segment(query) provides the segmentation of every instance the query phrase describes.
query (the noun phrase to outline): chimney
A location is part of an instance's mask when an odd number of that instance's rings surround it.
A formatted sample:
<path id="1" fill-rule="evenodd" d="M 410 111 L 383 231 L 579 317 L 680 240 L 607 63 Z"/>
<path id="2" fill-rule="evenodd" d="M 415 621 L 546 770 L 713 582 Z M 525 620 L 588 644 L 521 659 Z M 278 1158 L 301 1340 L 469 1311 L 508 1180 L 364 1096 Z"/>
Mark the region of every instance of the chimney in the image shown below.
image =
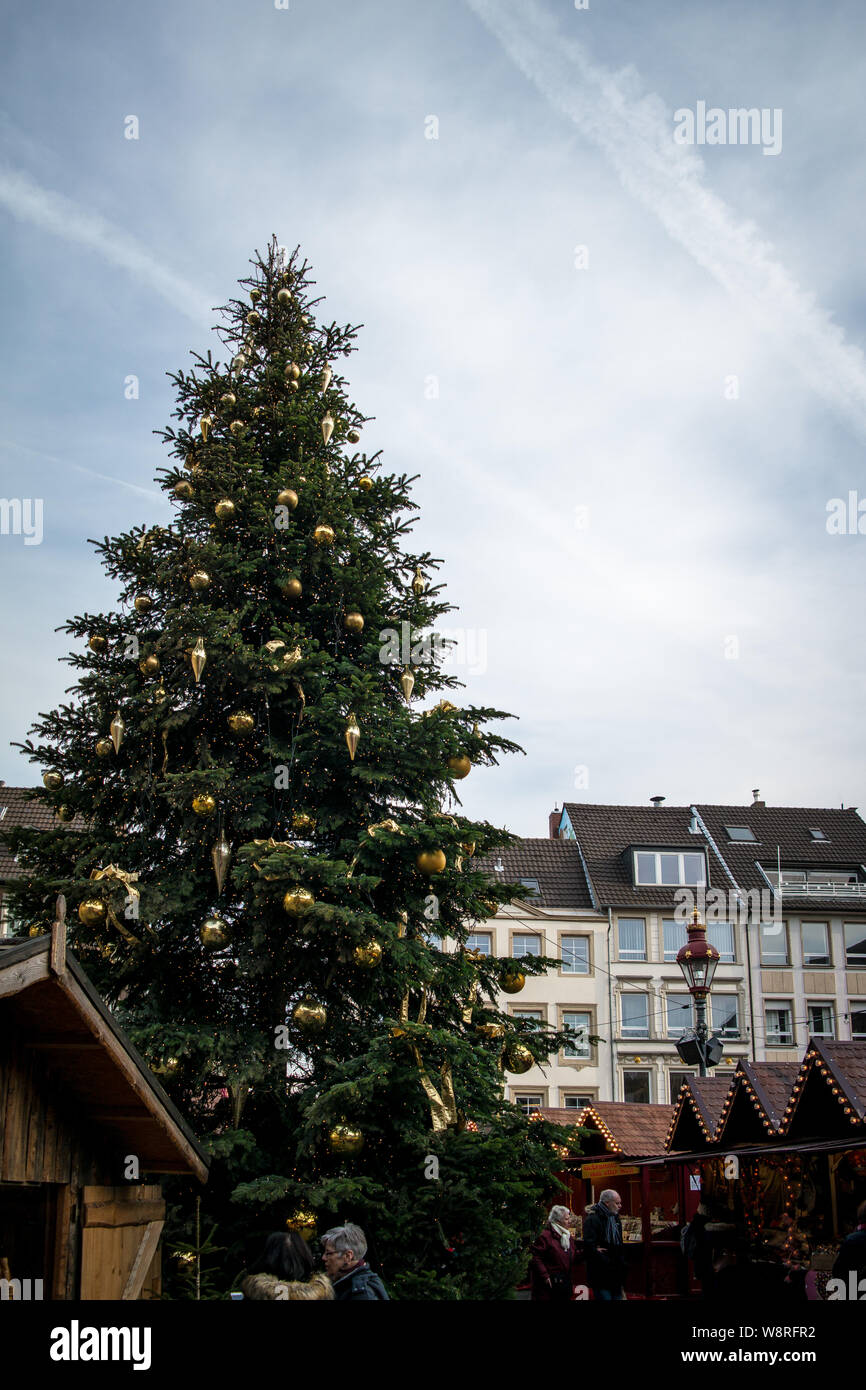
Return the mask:
<path id="1" fill-rule="evenodd" d="M 764 809 L 766 805 L 765 801 L 760 798 L 760 789 L 753 789 L 752 793 L 753 797 L 752 809 Z"/>
<path id="2" fill-rule="evenodd" d="M 557 806 L 549 815 L 549 838 L 559 838 L 559 826 L 562 812 Z"/>
<path id="3" fill-rule="evenodd" d="M 653 805 L 657 808 L 665 801 L 666 797 L 657 795 L 650 798 Z"/>

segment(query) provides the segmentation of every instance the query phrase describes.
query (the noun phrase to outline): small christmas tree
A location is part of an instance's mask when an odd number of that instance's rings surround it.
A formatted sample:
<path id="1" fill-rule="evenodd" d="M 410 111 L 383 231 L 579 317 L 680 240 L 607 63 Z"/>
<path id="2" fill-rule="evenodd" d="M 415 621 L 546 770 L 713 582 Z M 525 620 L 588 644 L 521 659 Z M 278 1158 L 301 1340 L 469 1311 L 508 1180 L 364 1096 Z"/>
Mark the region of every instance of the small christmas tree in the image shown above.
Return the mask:
<path id="1" fill-rule="evenodd" d="M 170 526 L 141 527 L 94 544 L 121 590 L 119 611 L 69 620 L 77 679 L 72 702 L 40 718 L 23 750 L 46 769 L 38 795 L 56 809 L 56 829 L 9 836 L 25 867 L 17 910 L 38 931 L 59 890 L 71 901 L 74 947 L 174 1098 L 208 1139 L 215 1163 L 204 1206 L 225 1239 L 242 1228 L 355 1219 L 368 1229 L 384 1274 L 407 1295 L 448 1297 L 500 1295 L 518 1275 L 538 1203 L 556 1166 L 550 1126 L 530 1122 L 502 1099 L 503 1066 L 520 1072 L 561 1044 L 565 1036 L 502 1013 L 494 996 L 547 964 L 481 957 L 462 946 L 470 929 L 520 892 L 477 871 L 474 856 L 509 842 L 507 832 L 462 816 L 454 783 L 517 746 L 484 728 L 504 713 L 430 698 L 456 686 L 428 632 L 449 607 L 434 580 L 439 561 L 404 548 L 411 525 L 410 477 L 390 474 L 358 448 L 366 419 L 348 397 L 340 369 L 358 330 L 315 321 L 309 266 L 271 244 L 218 330 L 228 360 L 196 356 L 194 370 L 175 374 L 177 424 L 162 432 L 173 461 L 159 476 L 178 509 Z"/>

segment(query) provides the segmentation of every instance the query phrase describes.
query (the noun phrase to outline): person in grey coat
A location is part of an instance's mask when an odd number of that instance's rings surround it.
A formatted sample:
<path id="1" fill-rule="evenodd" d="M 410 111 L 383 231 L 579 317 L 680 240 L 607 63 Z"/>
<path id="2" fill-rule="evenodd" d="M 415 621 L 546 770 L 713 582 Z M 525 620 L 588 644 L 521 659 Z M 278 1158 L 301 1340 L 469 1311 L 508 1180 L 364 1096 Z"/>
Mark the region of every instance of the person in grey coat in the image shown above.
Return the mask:
<path id="1" fill-rule="evenodd" d="M 625 1260 L 623 1248 L 622 1227 L 619 1211 L 622 1204 L 618 1193 L 610 1188 L 601 1193 L 598 1201 L 585 1216 L 583 1227 L 583 1241 L 587 1270 L 587 1278 L 595 1298 L 601 1301 L 624 1301 Z"/>

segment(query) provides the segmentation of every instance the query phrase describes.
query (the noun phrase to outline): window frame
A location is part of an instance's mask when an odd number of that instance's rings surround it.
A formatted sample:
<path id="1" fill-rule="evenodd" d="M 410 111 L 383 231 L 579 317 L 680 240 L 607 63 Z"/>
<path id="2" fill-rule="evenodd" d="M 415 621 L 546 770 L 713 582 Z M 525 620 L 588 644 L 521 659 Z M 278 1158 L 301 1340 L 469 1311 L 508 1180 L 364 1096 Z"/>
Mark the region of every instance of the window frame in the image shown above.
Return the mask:
<path id="1" fill-rule="evenodd" d="M 694 1011 L 693 998 L 688 991 L 675 989 L 666 992 L 664 996 L 665 1006 L 665 1037 L 670 1040 L 679 1040 L 688 1030 L 694 1026 Z M 689 1000 L 689 1020 L 680 1030 L 672 1029 L 669 1010 L 669 1001 L 680 1000 Z"/>
<path id="2" fill-rule="evenodd" d="M 770 1047 L 791 1047 L 796 1045 L 794 1019 L 793 999 L 764 999 L 764 1024 L 765 1046 Z M 771 1038 L 768 1026 L 768 1015 L 770 1011 L 777 1011 L 785 1008 L 788 1014 L 790 1027 L 790 1040 L 786 1042 L 776 1038 Z"/>
<path id="3" fill-rule="evenodd" d="M 632 874 L 634 887 L 708 887 L 706 854 L 701 850 L 692 849 L 686 850 L 661 849 L 657 850 L 641 848 L 632 850 Z M 702 877 L 693 881 L 684 877 L 685 870 L 684 865 L 685 857 L 693 857 L 700 859 L 702 866 Z M 649 880 L 639 877 L 639 857 L 654 855 L 656 878 Z M 664 879 L 661 870 L 661 862 L 662 858 L 678 858 L 678 876 L 676 880 L 670 881 Z"/>
<path id="4" fill-rule="evenodd" d="M 527 1117 L 536 1110 L 547 1108 L 547 1096 L 545 1091 L 540 1092 L 536 1091 L 526 1092 L 515 1091 L 512 1087 L 511 1102 L 523 1111 Z M 525 1107 L 520 1103 L 524 1100 L 529 1101 L 538 1101 L 538 1103 Z"/>
<path id="5" fill-rule="evenodd" d="M 511 931 L 510 954 L 513 959 L 528 959 L 541 957 L 543 953 L 543 940 L 541 932 L 537 931 L 520 929 Z M 518 952 L 516 948 L 517 938 L 524 938 L 534 940 L 537 944 L 538 949 L 534 952 Z"/>
<path id="6" fill-rule="evenodd" d="M 632 917 L 628 916 L 622 917 L 617 917 L 617 960 L 627 962 L 646 962 L 648 958 L 647 948 L 648 944 L 647 923 L 646 917 Z M 620 928 L 625 923 L 641 923 L 643 931 L 643 949 L 642 954 L 623 954 L 621 943 Z"/>
<path id="7" fill-rule="evenodd" d="M 767 969 L 786 969 L 791 968 L 791 957 L 789 924 L 787 918 L 779 924 L 772 921 L 759 923 L 759 962 L 761 967 Z M 764 928 L 776 925 L 781 925 L 785 946 L 785 961 L 765 961 L 764 956 Z"/>
<path id="8" fill-rule="evenodd" d="M 849 928 L 857 931 L 862 942 L 866 945 L 866 923 L 847 922 L 843 921 L 843 935 L 845 954 L 845 961 L 846 969 L 856 969 L 861 970 L 866 969 L 866 950 L 854 960 L 851 959 L 848 943 L 848 934 Z"/>
<path id="9" fill-rule="evenodd" d="M 641 1067 L 623 1067 L 621 1071 L 622 1093 L 624 1103 L 631 1103 L 635 1104 L 648 1103 L 652 1103 L 652 1080 L 653 1074 L 652 1069 Z M 640 1076 L 646 1078 L 647 1086 L 647 1100 L 629 1101 L 626 1095 L 626 1078 L 629 1076 Z"/>
<path id="10" fill-rule="evenodd" d="M 480 952 L 486 957 L 493 957 L 494 953 L 493 948 L 493 932 L 484 930 L 470 932 L 464 943 L 464 947 L 467 951 L 481 948 L 469 944 L 481 937 L 485 937 L 489 945 L 489 950 Z"/>
<path id="11" fill-rule="evenodd" d="M 561 963 L 559 969 L 560 975 L 572 977 L 589 977 L 594 973 L 592 955 L 592 935 L 573 932 L 564 932 L 560 934 L 559 953 Z M 586 970 L 573 970 L 565 967 L 565 951 L 563 946 L 564 941 L 577 940 L 586 942 Z"/>
<path id="12" fill-rule="evenodd" d="M 806 999 L 806 1010 L 809 1033 L 810 1037 L 820 1038 L 830 1040 L 836 1040 L 837 1034 L 837 1024 L 835 1004 L 835 1000 L 812 1000 Z M 812 1009 L 825 1009 L 829 1011 L 830 1019 L 830 1032 L 818 1031 L 813 1028 Z"/>
<path id="13" fill-rule="evenodd" d="M 709 998 L 710 1003 L 709 1020 L 712 1032 L 721 1039 L 725 1041 L 732 1041 L 740 1039 L 742 1035 L 740 1015 L 740 997 L 738 993 L 731 991 L 711 992 Z M 713 1016 L 713 1006 L 717 1001 L 730 1001 L 734 1003 L 736 1016 L 735 1031 L 729 1031 L 721 1026 L 717 1026 Z"/>
<path id="14" fill-rule="evenodd" d="M 642 1041 L 649 1040 L 651 1036 L 650 995 L 649 990 L 621 990 L 620 995 L 619 1017 L 620 1031 L 620 1037 L 627 1041 Z M 626 998 L 631 999 L 642 998 L 645 1002 L 645 1007 L 646 1029 L 639 1032 L 627 1031 L 628 1025 L 624 1022 L 623 1002 Z"/>
<path id="15" fill-rule="evenodd" d="M 594 1060 L 594 1046 L 590 1041 L 590 1036 L 594 1031 L 594 1010 L 590 1007 L 577 1008 L 566 1005 L 559 1005 L 559 1026 L 560 1032 L 575 1025 L 566 1023 L 566 1016 L 571 1015 L 579 1015 L 587 1018 L 586 1031 L 586 1055 L 569 1052 L 569 1045 L 575 1048 L 576 1044 L 573 1039 L 571 1044 L 564 1045 L 561 1050 L 561 1058 L 562 1062 L 592 1065 Z"/>
<path id="16" fill-rule="evenodd" d="M 800 919 L 800 943 L 803 967 L 805 969 L 833 969 L 831 930 L 829 920 L 807 920 Z M 824 927 L 824 940 L 826 949 L 825 954 L 827 958 L 819 961 L 807 961 L 804 933 L 806 927 Z"/>

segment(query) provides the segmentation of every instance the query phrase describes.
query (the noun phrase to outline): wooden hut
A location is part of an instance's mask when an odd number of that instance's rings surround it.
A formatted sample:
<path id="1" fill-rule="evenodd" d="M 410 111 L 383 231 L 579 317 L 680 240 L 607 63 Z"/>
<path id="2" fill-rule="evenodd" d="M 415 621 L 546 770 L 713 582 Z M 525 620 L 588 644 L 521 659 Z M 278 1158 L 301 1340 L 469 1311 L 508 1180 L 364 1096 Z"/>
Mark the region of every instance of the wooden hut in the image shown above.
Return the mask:
<path id="1" fill-rule="evenodd" d="M 178 1173 L 205 1183 L 209 1163 L 189 1127 L 114 1019 L 74 956 L 66 950 L 65 905 L 61 897 L 52 933 L 15 945 L 7 945 L 0 954 L 0 1278 L 3 1296 L 60 1299 L 133 1299 L 158 1296 L 160 1288 L 160 1239 L 166 1211 L 161 1188 L 153 1175 Z"/>

